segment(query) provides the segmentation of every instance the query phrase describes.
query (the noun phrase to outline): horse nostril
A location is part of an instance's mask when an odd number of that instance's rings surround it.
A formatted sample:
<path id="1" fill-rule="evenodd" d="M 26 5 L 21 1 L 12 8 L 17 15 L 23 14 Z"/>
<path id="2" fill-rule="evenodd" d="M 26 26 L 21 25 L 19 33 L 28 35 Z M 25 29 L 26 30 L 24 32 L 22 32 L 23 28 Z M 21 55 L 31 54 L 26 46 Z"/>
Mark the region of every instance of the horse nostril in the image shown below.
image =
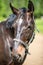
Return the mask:
<path id="1" fill-rule="evenodd" d="M 18 53 L 19 57 L 21 57 L 20 53 L 19 55 Z"/>
<path id="2" fill-rule="evenodd" d="M 14 56 L 14 60 L 20 62 L 21 62 L 21 58 L 22 59 L 20 54 L 18 54 Z"/>
<path id="3" fill-rule="evenodd" d="M 18 61 L 21 62 L 22 60 L 22 58 L 20 54 L 19 55 L 18 53 L 19 57 Z"/>
<path id="4" fill-rule="evenodd" d="M 18 53 L 16 56 L 17 59 L 20 59 L 21 57 L 20 53 L 19 55 Z"/>

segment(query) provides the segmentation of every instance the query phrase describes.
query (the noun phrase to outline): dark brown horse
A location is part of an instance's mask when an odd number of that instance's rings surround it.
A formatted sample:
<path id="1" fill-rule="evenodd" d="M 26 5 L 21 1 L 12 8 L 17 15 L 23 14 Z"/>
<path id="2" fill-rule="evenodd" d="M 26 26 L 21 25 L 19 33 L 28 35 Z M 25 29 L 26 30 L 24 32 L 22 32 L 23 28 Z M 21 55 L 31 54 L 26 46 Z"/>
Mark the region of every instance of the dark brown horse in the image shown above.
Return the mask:
<path id="1" fill-rule="evenodd" d="M 13 17 L 14 18 L 13 20 L 11 19 L 10 25 L 8 21 L 10 21 L 8 19 L 5 21 L 1 23 L 0 24 L 0 65 L 10 65 L 8 64 L 14 65 L 12 64 L 18 65 L 22 65 L 22 64 L 24 61 L 27 55 L 28 51 L 28 46 L 31 41 L 32 43 L 32 41 L 34 37 L 33 32 L 34 34 L 34 26 L 35 28 L 34 19 L 34 14 L 33 16 L 34 10 L 34 6 L 32 2 L 30 1 L 29 0 L 28 9 L 24 8 L 19 9 L 19 10 L 12 6 L 10 2 L 10 5 L 11 9 L 14 15 L 15 13 L 16 17 L 15 18 Z"/>

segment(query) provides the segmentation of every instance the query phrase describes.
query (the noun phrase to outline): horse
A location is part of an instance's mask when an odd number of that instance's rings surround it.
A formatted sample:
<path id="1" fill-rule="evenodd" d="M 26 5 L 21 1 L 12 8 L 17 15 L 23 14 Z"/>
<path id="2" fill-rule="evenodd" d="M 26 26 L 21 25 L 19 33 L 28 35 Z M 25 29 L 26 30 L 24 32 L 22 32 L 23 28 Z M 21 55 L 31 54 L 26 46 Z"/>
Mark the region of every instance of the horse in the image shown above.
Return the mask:
<path id="1" fill-rule="evenodd" d="M 10 7 L 13 13 L 13 14 L 12 18 L 8 19 L 5 21 L 0 23 L 0 64 L 3 65 L 22 65 L 23 64 L 28 53 L 28 48 L 30 43 L 33 41 L 34 37 L 34 29 L 35 31 L 34 27 L 35 29 L 34 16 L 34 6 L 32 2 L 32 1 L 29 0 L 28 7 L 28 9 L 25 8 L 25 7 L 18 9 L 12 6 L 11 2 L 10 5 Z"/>

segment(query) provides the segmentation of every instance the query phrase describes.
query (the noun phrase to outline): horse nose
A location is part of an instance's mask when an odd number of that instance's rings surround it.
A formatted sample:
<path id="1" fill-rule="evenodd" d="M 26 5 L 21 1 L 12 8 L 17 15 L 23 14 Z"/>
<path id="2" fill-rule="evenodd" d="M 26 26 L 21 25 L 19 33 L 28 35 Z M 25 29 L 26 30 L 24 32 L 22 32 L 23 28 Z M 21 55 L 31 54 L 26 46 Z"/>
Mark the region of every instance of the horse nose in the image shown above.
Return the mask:
<path id="1" fill-rule="evenodd" d="M 22 60 L 22 58 L 20 54 L 18 54 L 14 56 L 14 60 L 18 62 L 21 62 Z"/>

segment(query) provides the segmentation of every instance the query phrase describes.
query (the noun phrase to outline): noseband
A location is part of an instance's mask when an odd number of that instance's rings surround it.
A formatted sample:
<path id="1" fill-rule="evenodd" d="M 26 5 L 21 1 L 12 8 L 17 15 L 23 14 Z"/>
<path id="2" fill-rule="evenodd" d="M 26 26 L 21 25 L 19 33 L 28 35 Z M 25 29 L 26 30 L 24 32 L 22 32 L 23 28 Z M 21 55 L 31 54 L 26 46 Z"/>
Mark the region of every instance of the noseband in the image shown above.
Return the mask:
<path id="1" fill-rule="evenodd" d="M 20 44 L 22 45 L 27 49 L 28 49 L 28 45 L 27 42 L 23 42 L 22 40 L 18 39 L 14 38 L 16 39 L 13 39 L 14 41 L 22 43 Z"/>
<path id="2" fill-rule="evenodd" d="M 24 46 L 26 50 L 26 54 L 31 54 L 28 52 L 29 46 L 33 40 L 35 36 L 35 32 L 33 32 L 33 34 L 29 42 L 27 41 L 25 42 L 19 39 L 15 38 L 14 37 L 13 41 L 20 42 L 20 44 Z"/>

